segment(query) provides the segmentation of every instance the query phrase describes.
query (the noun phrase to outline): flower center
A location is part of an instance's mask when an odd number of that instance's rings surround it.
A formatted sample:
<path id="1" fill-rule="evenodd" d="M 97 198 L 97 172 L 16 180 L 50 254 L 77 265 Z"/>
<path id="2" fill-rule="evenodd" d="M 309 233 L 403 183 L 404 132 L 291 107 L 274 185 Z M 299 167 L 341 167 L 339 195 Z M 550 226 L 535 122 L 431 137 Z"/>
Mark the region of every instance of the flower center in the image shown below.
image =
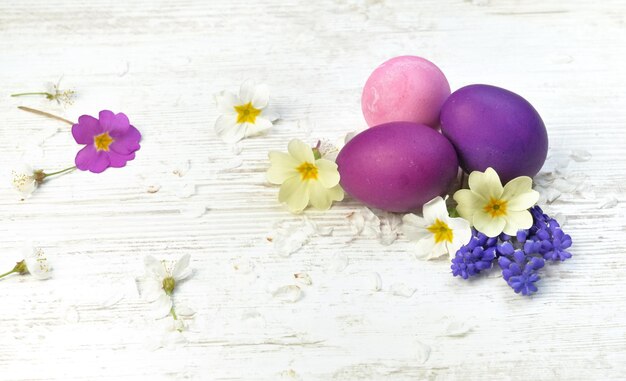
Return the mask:
<path id="1" fill-rule="evenodd" d="M 300 173 L 302 181 L 303 180 L 307 180 L 311 179 L 313 180 L 317 180 L 318 176 L 318 170 L 316 166 L 315 165 L 308 162 L 304 162 L 299 166 L 295 169 Z"/>
<path id="2" fill-rule="evenodd" d="M 426 229 L 430 232 L 433 233 L 436 244 L 441 242 L 446 241 L 451 243 L 453 239 L 453 232 L 446 223 L 440 220 L 441 219 L 436 219 L 434 223 Z"/>
<path id="3" fill-rule="evenodd" d="M 492 197 L 489 202 L 485 205 L 483 209 L 486 213 L 490 214 L 492 218 L 498 217 L 507 214 L 507 201 L 505 200 L 497 199 Z"/>
<path id="4" fill-rule="evenodd" d="M 98 151 L 109 151 L 109 147 L 114 141 L 114 139 L 107 133 L 109 132 L 105 132 L 101 134 L 94 137 L 94 143 L 97 150 Z"/>
<path id="5" fill-rule="evenodd" d="M 255 123 L 256 118 L 261 112 L 261 110 L 254 107 L 250 101 L 249 103 L 242 105 L 234 106 L 234 108 L 237 113 L 237 123 Z"/>
<path id="6" fill-rule="evenodd" d="M 171 295 L 175 287 L 176 283 L 174 278 L 172 277 L 165 277 L 162 282 L 162 287 L 163 289 L 167 295 Z"/>

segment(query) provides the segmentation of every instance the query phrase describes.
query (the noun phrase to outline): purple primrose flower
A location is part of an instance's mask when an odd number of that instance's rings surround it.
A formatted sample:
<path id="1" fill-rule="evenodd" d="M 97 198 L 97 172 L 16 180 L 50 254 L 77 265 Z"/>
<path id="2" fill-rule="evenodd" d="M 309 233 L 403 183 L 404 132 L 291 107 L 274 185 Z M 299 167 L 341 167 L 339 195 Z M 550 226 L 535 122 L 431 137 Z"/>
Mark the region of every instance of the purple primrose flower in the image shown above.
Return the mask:
<path id="1" fill-rule="evenodd" d="M 77 154 L 75 160 L 76 167 L 80 170 L 86 170 L 96 173 L 100 173 L 110 167 L 118 168 L 126 166 L 127 161 L 135 159 L 135 152 L 140 149 L 139 141 L 141 140 L 141 135 L 137 129 L 131 125 L 126 115 L 122 113 L 115 114 L 107 109 L 99 112 L 99 119 L 86 115 L 79 116 L 78 123 L 72 126 L 72 135 L 77 143 L 86 145 Z"/>

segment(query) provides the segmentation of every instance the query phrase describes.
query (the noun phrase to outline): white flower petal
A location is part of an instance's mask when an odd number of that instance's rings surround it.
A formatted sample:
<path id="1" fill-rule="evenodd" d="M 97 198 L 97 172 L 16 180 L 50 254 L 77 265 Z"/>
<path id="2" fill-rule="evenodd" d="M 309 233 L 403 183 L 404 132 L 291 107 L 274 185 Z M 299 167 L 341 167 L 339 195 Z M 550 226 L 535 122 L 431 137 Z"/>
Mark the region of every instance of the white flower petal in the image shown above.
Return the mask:
<path id="1" fill-rule="evenodd" d="M 151 302 L 156 300 L 163 295 L 165 295 L 165 292 L 162 287 L 162 281 L 152 278 L 144 278 L 141 282 L 141 295 L 144 300 Z"/>
<path id="2" fill-rule="evenodd" d="M 234 93 L 227 91 L 223 91 L 215 96 L 215 98 L 217 105 L 218 112 L 221 114 L 236 114 L 235 106 L 239 105 L 240 102 L 238 98 Z"/>
<path id="3" fill-rule="evenodd" d="M 152 256 L 149 255 L 144 258 L 144 263 L 147 276 L 161 281 L 168 276 L 167 271 L 166 273 L 165 267 L 161 261 L 159 261 Z"/>
<path id="4" fill-rule="evenodd" d="M 10 173 L 11 183 L 14 190 L 19 194 L 22 199 L 25 199 L 31 196 L 36 189 L 38 184 L 35 178 L 34 170 L 26 163 L 20 163 L 11 169 Z"/>
<path id="5" fill-rule="evenodd" d="M 245 137 L 245 126 L 241 123 L 237 123 L 237 114 L 224 114 L 219 116 L 215 123 L 215 131 L 218 137 L 224 141 L 228 143 L 233 143 L 237 142 L 241 140 Z"/>
<path id="6" fill-rule="evenodd" d="M 295 213 L 299 212 L 305 209 L 309 202 L 309 198 L 308 181 L 303 181 L 298 177 L 292 177 L 294 178 L 287 179 L 281 186 L 279 193 L 279 201 L 287 203 L 288 208 Z"/>
<path id="7" fill-rule="evenodd" d="M 51 271 L 52 269 L 48 262 L 45 258 L 28 258 L 24 260 L 29 273 L 35 278 L 39 280 L 43 280 L 47 279 L 51 277 Z"/>
<path id="8" fill-rule="evenodd" d="M 196 312 L 188 306 L 183 304 L 177 304 L 176 309 L 175 307 L 175 312 L 178 316 L 189 317 L 193 316 Z"/>
<path id="9" fill-rule="evenodd" d="M 319 159 L 315 161 L 315 165 L 318 170 L 318 179 L 322 186 L 326 188 L 331 188 L 339 184 L 340 177 L 337 164 L 329 160 L 323 159 Z"/>
<path id="10" fill-rule="evenodd" d="M 270 108 L 268 108 L 264 109 L 260 115 L 265 118 L 273 122 L 279 119 L 280 117 L 280 115 L 274 110 Z"/>
<path id="11" fill-rule="evenodd" d="M 239 96 L 239 98 L 242 102 L 242 104 L 248 104 L 246 103 L 252 102 L 255 92 L 256 84 L 254 80 L 248 79 L 248 80 L 244 81 L 240 87 Z"/>
<path id="12" fill-rule="evenodd" d="M 285 153 L 276 151 L 271 151 L 268 156 L 271 164 L 266 175 L 268 181 L 274 184 L 281 184 L 289 178 L 300 176 L 296 169 L 301 164 L 291 156 Z"/>
<path id="13" fill-rule="evenodd" d="M 473 224 L 476 229 L 489 237 L 495 237 L 499 235 L 503 230 L 506 223 L 505 218 L 501 216 L 497 217 L 493 217 L 487 213 L 481 210 L 476 212 L 473 217 Z"/>
<path id="14" fill-rule="evenodd" d="M 451 243 L 446 243 L 450 257 L 453 258 L 460 247 L 470 242 L 472 236 L 472 232 L 468 221 L 462 218 L 450 218 L 447 222 L 449 226 L 453 231 L 453 239 Z"/>
<path id="15" fill-rule="evenodd" d="M 449 216 L 448 213 L 445 202 L 442 197 L 437 196 L 430 201 L 423 205 L 422 211 L 425 221 L 430 224 L 434 223 L 437 218 L 442 221 L 446 221 Z"/>
<path id="16" fill-rule="evenodd" d="M 413 241 L 418 241 L 433 234 L 427 230 L 428 225 L 424 218 L 421 217 L 414 214 L 405 214 L 402 219 L 403 223 L 401 226 L 402 231 L 408 240 Z"/>
<path id="17" fill-rule="evenodd" d="M 192 272 L 190 268 L 189 269 L 190 254 L 185 254 L 177 261 L 172 271 L 171 276 L 177 281 L 183 280 L 189 276 Z"/>
<path id="18" fill-rule="evenodd" d="M 272 122 L 268 119 L 263 117 L 256 117 L 255 123 L 245 123 L 244 125 L 245 137 L 249 137 L 254 136 L 261 134 L 269 129 L 273 126 Z"/>
<path id="19" fill-rule="evenodd" d="M 493 168 L 489 167 L 485 172 L 474 171 L 469 175 L 468 184 L 470 189 L 484 198 L 488 200 L 491 198 L 495 198 L 499 199 L 502 195 L 503 189 L 499 176 Z"/>
<path id="20" fill-rule="evenodd" d="M 254 93 L 251 101 L 253 106 L 257 109 L 264 109 L 269 103 L 269 90 L 268 86 L 264 84 L 260 84 L 254 89 Z"/>
<path id="21" fill-rule="evenodd" d="M 456 191 L 453 197 L 456 202 L 458 203 L 457 207 L 457 211 L 461 217 L 471 222 L 473 218 L 474 213 L 478 210 L 482 210 L 484 206 L 487 202 L 484 198 L 468 189 L 462 189 L 457 191 Z"/>
<path id="22" fill-rule="evenodd" d="M 289 142 L 288 147 L 288 151 L 291 156 L 300 163 L 308 162 L 313 164 L 315 161 L 312 148 L 308 145 L 300 140 L 294 139 Z"/>
<path id="23" fill-rule="evenodd" d="M 152 303 L 153 311 L 156 318 L 161 318 L 169 315 L 172 307 L 172 302 L 171 297 L 164 293 Z"/>
<path id="24" fill-rule="evenodd" d="M 531 227 L 533 223 L 533 219 L 531 213 L 526 210 L 521 211 L 508 211 L 506 217 L 506 224 L 504 228 L 503 227 L 503 232 L 514 237 L 520 229 L 527 229 Z"/>
<path id="25" fill-rule="evenodd" d="M 38 247 L 34 247 L 31 243 L 26 243 L 22 248 L 22 252 L 24 256 L 24 261 L 26 265 L 28 272 L 35 278 L 41 280 L 47 279 L 51 277 L 52 268 L 49 263 L 42 249 Z"/>
<path id="26" fill-rule="evenodd" d="M 437 258 L 447 253 L 447 251 L 443 242 L 437 244 L 434 239 L 434 237 L 432 234 L 416 242 L 416 257 L 423 260 L 428 260 L 432 259 Z"/>

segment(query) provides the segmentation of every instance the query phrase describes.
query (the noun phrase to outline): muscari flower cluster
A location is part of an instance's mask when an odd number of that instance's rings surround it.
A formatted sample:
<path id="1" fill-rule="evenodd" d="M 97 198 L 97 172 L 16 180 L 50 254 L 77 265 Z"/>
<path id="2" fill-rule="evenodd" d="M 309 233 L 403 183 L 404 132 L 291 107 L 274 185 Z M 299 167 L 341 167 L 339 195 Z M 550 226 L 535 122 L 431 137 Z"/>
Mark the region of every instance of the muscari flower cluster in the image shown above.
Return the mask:
<path id="1" fill-rule="evenodd" d="M 530 295 L 537 291 L 536 283 L 540 278 L 537 272 L 544 266 L 546 261 L 563 261 L 572 257 L 568 250 L 572 243 L 571 237 L 563 232 L 558 222 L 544 213 L 539 206 L 535 206 L 529 210 L 533 218 L 533 225 L 528 229 L 519 230 L 514 237 L 503 233 L 496 237 L 489 237 L 473 229 L 473 236 L 469 243 L 460 248 L 452 260 L 451 268 L 453 275 L 467 279 L 493 267 L 497 263 L 502 271 L 503 278 L 514 291 L 523 295 Z"/>

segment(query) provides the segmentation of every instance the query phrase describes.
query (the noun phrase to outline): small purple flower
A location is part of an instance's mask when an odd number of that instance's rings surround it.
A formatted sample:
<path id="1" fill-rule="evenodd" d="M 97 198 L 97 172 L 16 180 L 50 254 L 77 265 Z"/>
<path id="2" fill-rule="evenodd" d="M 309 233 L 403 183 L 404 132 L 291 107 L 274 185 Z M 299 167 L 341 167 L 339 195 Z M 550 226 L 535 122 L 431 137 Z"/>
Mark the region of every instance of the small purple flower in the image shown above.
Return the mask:
<path id="1" fill-rule="evenodd" d="M 520 293 L 527 296 L 530 295 L 538 290 L 534 283 L 538 281 L 541 278 L 534 272 L 528 272 L 524 271 L 521 275 L 512 276 L 508 281 L 509 286 L 513 289 L 515 293 Z"/>
<path id="2" fill-rule="evenodd" d="M 454 276 L 460 276 L 465 279 L 478 274 L 482 270 L 491 268 L 493 263 L 497 262 L 502 271 L 503 278 L 514 291 L 523 295 L 530 295 L 537 291 L 536 282 L 540 280 L 538 272 L 545 264 L 545 260 L 558 261 L 563 261 L 573 256 L 567 250 L 572 244 L 571 237 L 562 231 L 557 221 L 544 213 L 539 207 L 535 206 L 529 210 L 533 218 L 533 224 L 528 230 L 519 230 L 515 236 L 503 234 L 493 238 L 489 238 L 473 229 L 473 236 L 469 243 L 462 247 L 456 254 L 452 261 L 451 269 Z"/>
<path id="3" fill-rule="evenodd" d="M 467 246 L 463 246 L 457 252 L 454 259 L 453 258 L 451 268 L 454 276 L 460 276 L 464 279 L 467 279 L 472 276 L 477 275 L 480 271 L 488 269 L 492 267 L 492 263 L 496 256 L 495 253 L 495 247 L 485 248 L 478 246 L 471 249 Z"/>
<path id="4" fill-rule="evenodd" d="M 566 251 L 572 244 L 571 237 L 563 232 L 559 227 L 553 231 L 552 236 L 552 241 L 547 251 L 542 256 L 547 260 L 557 261 L 558 260 L 563 261 L 572 257 L 572 254 Z"/>
<path id="5" fill-rule="evenodd" d="M 86 170 L 96 173 L 101 173 L 109 167 L 119 168 L 125 166 L 127 162 L 135 158 L 135 152 L 140 149 L 139 141 L 141 140 L 141 135 L 137 129 L 131 125 L 126 115 L 122 113 L 115 114 L 107 109 L 99 112 L 99 119 L 86 115 L 79 116 L 78 123 L 72 126 L 72 135 L 77 143 L 86 145 L 77 154 L 75 160 L 76 167 L 81 170 Z"/>

